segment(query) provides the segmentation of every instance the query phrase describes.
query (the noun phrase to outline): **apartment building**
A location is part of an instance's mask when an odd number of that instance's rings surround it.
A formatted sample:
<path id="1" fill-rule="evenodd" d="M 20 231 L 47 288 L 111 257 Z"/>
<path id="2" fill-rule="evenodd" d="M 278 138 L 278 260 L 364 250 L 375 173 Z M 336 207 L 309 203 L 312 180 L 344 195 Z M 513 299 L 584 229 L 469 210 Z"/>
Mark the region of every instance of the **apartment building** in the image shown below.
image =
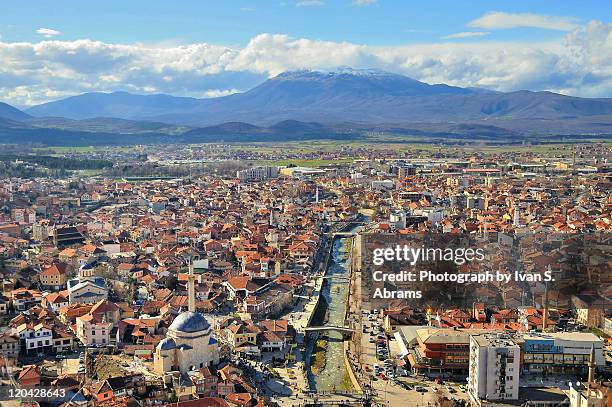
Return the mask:
<path id="1" fill-rule="evenodd" d="M 262 181 L 270 178 L 274 178 L 278 177 L 279 170 L 278 167 L 270 166 L 258 166 L 239 171 L 237 171 L 236 176 L 241 181 Z"/>
<path id="2" fill-rule="evenodd" d="M 470 340 L 470 353 L 468 387 L 469 396 L 474 399 L 495 400 L 517 400 L 519 395 L 520 351 L 520 346 L 508 334 L 489 334 L 471 335 Z"/>

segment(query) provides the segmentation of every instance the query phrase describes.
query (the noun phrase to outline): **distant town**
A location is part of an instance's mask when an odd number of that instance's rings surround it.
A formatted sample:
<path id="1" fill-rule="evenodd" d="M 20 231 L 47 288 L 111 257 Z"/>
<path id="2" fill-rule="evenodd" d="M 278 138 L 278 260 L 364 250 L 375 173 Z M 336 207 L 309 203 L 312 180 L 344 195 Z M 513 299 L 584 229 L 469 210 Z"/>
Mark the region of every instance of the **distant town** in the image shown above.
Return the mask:
<path id="1" fill-rule="evenodd" d="M 8 405 L 225 407 L 230 406 L 543 406 L 604 407 L 612 401 L 612 196 L 612 149 L 608 142 L 586 141 L 573 143 L 471 145 L 467 142 L 418 144 L 315 142 L 147 145 L 126 147 L 51 147 L 6 145 L 0 158 L 0 400 Z M 501 284 L 481 283 L 470 286 L 468 301 L 433 297 L 443 286 L 431 286 L 418 301 L 408 298 L 378 303 L 371 298 L 372 259 L 369 250 L 377 239 L 400 242 L 422 233 L 465 236 L 486 247 L 486 265 L 499 272 L 503 254 L 520 258 L 513 266 L 521 277 Z M 544 273 L 564 278 L 565 286 L 545 285 Z"/>

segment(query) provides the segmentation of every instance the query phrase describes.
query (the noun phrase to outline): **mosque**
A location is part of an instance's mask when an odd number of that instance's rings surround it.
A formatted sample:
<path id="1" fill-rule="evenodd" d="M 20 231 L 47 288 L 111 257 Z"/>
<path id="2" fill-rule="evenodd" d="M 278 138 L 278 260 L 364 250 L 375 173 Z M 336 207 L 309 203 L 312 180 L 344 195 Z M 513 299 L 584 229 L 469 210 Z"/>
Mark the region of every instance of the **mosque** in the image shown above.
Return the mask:
<path id="1" fill-rule="evenodd" d="M 203 315 L 195 310 L 195 294 L 193 266 L 190 265 L 188 280 L 188 310 L 178 315 L 168 329 L 166 336 L 156 347 L 154 357 L 154 371 L 160 375 L 172 372 L 186 373 L 192 370 L 196 370 L 206 366 L 214 366 L 218 364 L 219 360 L 218 342 L 213 336 L 211 326 Z"/>

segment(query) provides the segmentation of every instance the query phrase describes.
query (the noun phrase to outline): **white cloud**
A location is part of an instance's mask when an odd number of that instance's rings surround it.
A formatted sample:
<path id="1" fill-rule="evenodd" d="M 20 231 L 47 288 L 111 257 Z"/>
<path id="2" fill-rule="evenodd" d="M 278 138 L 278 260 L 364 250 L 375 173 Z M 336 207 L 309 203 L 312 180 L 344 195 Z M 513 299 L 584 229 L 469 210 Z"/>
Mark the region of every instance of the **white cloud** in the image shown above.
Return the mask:
<path id="1" fill-rule="evenodd" d="M 358 6 L 364 6 L 376 4 L 377 0 L 353 0 L 352 4 Z"/>
<path id="2" fill-rule="evenodd" d="M 582 96 L 612 97 L 612 24 L 592 21 L 556 39 L 542 43 L 512 42 L 445 42 L 396 46 L 370 46 L 346 42 L 321 41 L 276 34 L 261 34 L 254 37 L 241 49 L 203 43 L 185 45 L 161 44 L 155 46 L 139 44 L 113 44 L 89 40 L 0 43 L 0 100 L 19 105 L 32 104 L 90 91 L 110 91 L 121 90 L 139 93 L 154 92 L 197 97 L 211 97 L 249 89 L 266 78 L 288 70 L 307 69 L 333 69 L 339 66 L 351 66 L 355 68 L 377 68 L 406 75 L 422 81 L 455 85 L 484 87 L 504 91 L 524 89 L 547 90 Z"/>
<path id="3" fill-rule="evenodd" d="M 300 0 L 302 1 L 298 1 L 296 4 L 297 7 L 304 7 L 319 6 L 323 6 L 324 4 L 324 2 L 320 0 Z"/>
<path id="4" fill-rule="evenodd" d="M 203 93 L 202 97 L 207 98 L 212 98 L 226 96 L 238 93 L 240 93 L 240 90 L 236 89 L 227 89 L 223 90 L 217 89 L 211 89 Z"/>
<path id="5" fill-rule="evenodd" d="M 252 7 L 242 7 L 241 6 L 240 11 L 245 12 L 252 12 L 256 11 L 256 9 Z"/>
<path id="6" fill-rule="evenodd" d="M 61 32 L 53 29 L 47 28 L 40 28 L 36 30 L 37 33 L 45 37 L 46 38 L 51 38 L 53 37 L 61 34 Z"/>
<path id="7" fill-rule="evenodd" d="M 481 17 L 468 23 L 469 27 L 485 29 L 506 29 L 523 27 L 549 29 L 550 30 L 569 31 L 578 27 L 578 19 L 574 17 L 556 16 L 528 13 L 489 12 Z"/>
<path id="8" fill-rule="evenodd" d="M 458 39 L 474 37 L 478 37 L 485 36 L 491 34 L 488 32 L 459 32 L 453 34 L 441 37 L 443 39 Z"/>

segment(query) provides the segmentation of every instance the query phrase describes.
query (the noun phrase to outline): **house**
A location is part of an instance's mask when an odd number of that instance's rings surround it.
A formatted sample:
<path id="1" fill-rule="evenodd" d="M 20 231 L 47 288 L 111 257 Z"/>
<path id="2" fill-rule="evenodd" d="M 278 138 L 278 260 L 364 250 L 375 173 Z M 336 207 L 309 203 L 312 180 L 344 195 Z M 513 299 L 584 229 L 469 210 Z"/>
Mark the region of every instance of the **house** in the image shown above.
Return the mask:
<path id="1" fill-rule="evenodd" d="M 196 388 L 197 393 L 200 398 L 205 397 L 217 397 L 218 393 L 217 388 L 218 382 L 218 378 L 215 369 L 208 367 L 201 368 L 191 376 L 191 379 L 194 384 Z"/>
<path id="2" fill-rule="evenodd" d="M 240 322 L 235 322 L 226 328 L 226 337 L 228 342 L 235 352 L 252 353 L 258 353 L 259 351 L 257 344 L 257 337 L 260 333 L 261 329 L 249 321 L 238 321 Z"/>
<path id="3" fill-rule="evenodd" d="M 116 336 L 117 343 L 124 343 L 143 344 L 154 335 L 157 333 L 161 319 L 161 317 L 142 318 L 130 318 L 119 321 Z"/>
<path id="4" fill-rule="evenodd" d="M 141 374 L 132 374 L 129 375 L 114 377 L 106 379 L 105 381 L 108 387 L 102 386 L 99 388 L 105 390 L 110 389 L 113 398 L 117 398 L 136 395 L 142 395 L 146 393 L 146 384 L 144 376 Z"/>
<path id="5" fill-rule="evenodd" d="M 51 310 L 56 313 L 59 312 L 60 309 L 69 305 L 69 301 L 66 295 L 62 292 L 52 292 L 43 297 L 41 304 L 44 307 Z"/>
<path id="6" fill-rule="evenodd" d="M 0 335 L 0 355 L 4 357 L 9 357 L 14 358 L 18 356 L 20 348 L 20 342 L 19 337 L 8 333 L 3 333 L 5 334 Z"/>
<path id="7" fill-rule="evenodd" d="M 91 385 L 91 393 L 95 400 L 97 405 L 98 404 L 114 402 L 115 398 L 112 387 L 110 385 L 107 380 L 98 382 Z"/>
<path id="8" fill-rule="evenodd" d="M 76 334 L 81 343 L 86 346 L 95 345 L 108 345 L 111 343 L 110 339 L 111 335 L 112 323 L 107 321 L 103 314 L 95 314 L 90 313 L 76 318 Z"/>
<path id="9" fill-rule="evenodd" d="M 53 336 L 51 327 L 42 323 L 34 325 L 30 323 L 24 323 L 16 328 L 15 332 L 20 338 L 22 348 L 29 354 L 36 353 L 51 352 L 53 345 Z"/>
<path id="10" fill-rule="evenodd" d="M 38 365 L 29 365 L 24 367 L 18 376 L 17 381 L 21 387 L 35 387 L 41 385 L 41 374 Z"/>
<path id="11" fill-rule="evenodd" d="M 105 299 L 98 302 L 91 308 L 90 313 L 93 315 L 97 315 L 104 318 L 108 322 L 109 322 L 114 326 L 119 323 L 120 317 L 120 308 L 114 303 Z"/>
<path id="12" fill-rule="evenodd" d="M 250 295 L 252 295 L 262 290 L 271 284 L 272 280 L 261 278 L 252 278 L 246 276 L 231 277 L 228 281 L 224 283 L 228 291 L 230 299 L 243 299 Z"/>
<path id="13" fill-rule="evenodd" d="M 45 289 L 60 290 L 65 288 L 67 280 L 67 275 L 68 265 L 65 263 L 55 263 L 52 265 L 42 270 L 38 275 L 41 286 Z"/>
<path id="14" fill-rule="evenodd" d="M 9 303 L 8 298 L 7 298 L 0 294 L 0 316 L 5 315 L 8 313 L 8 307 Z"/>
<path id="15" fill-rule="evenodd" d="M 17 311 L 24 311 L 32 307 L 41 303 L 42 295 L 38 290 L 31 290 L 23 288 L 19 288 L 11 291 L 11 297 L 13 308 Z"/>
<path id="16" fill-rule="evenodd" d="M 53 353 L 62 353 L 71 351 L 75 349 L 76 345 L 75 336 L 71 333 L 65 330 L 58 328 L 53 327 Z"/>
<path id="17" fill-rule="evenodd" d="M 268 331 L 263 331 L 258 337 L 258 344 L 262 352 L 269 352 L 282 351 L 285 346 L 285 340 L 279 335 L 274 332 Z"/>

